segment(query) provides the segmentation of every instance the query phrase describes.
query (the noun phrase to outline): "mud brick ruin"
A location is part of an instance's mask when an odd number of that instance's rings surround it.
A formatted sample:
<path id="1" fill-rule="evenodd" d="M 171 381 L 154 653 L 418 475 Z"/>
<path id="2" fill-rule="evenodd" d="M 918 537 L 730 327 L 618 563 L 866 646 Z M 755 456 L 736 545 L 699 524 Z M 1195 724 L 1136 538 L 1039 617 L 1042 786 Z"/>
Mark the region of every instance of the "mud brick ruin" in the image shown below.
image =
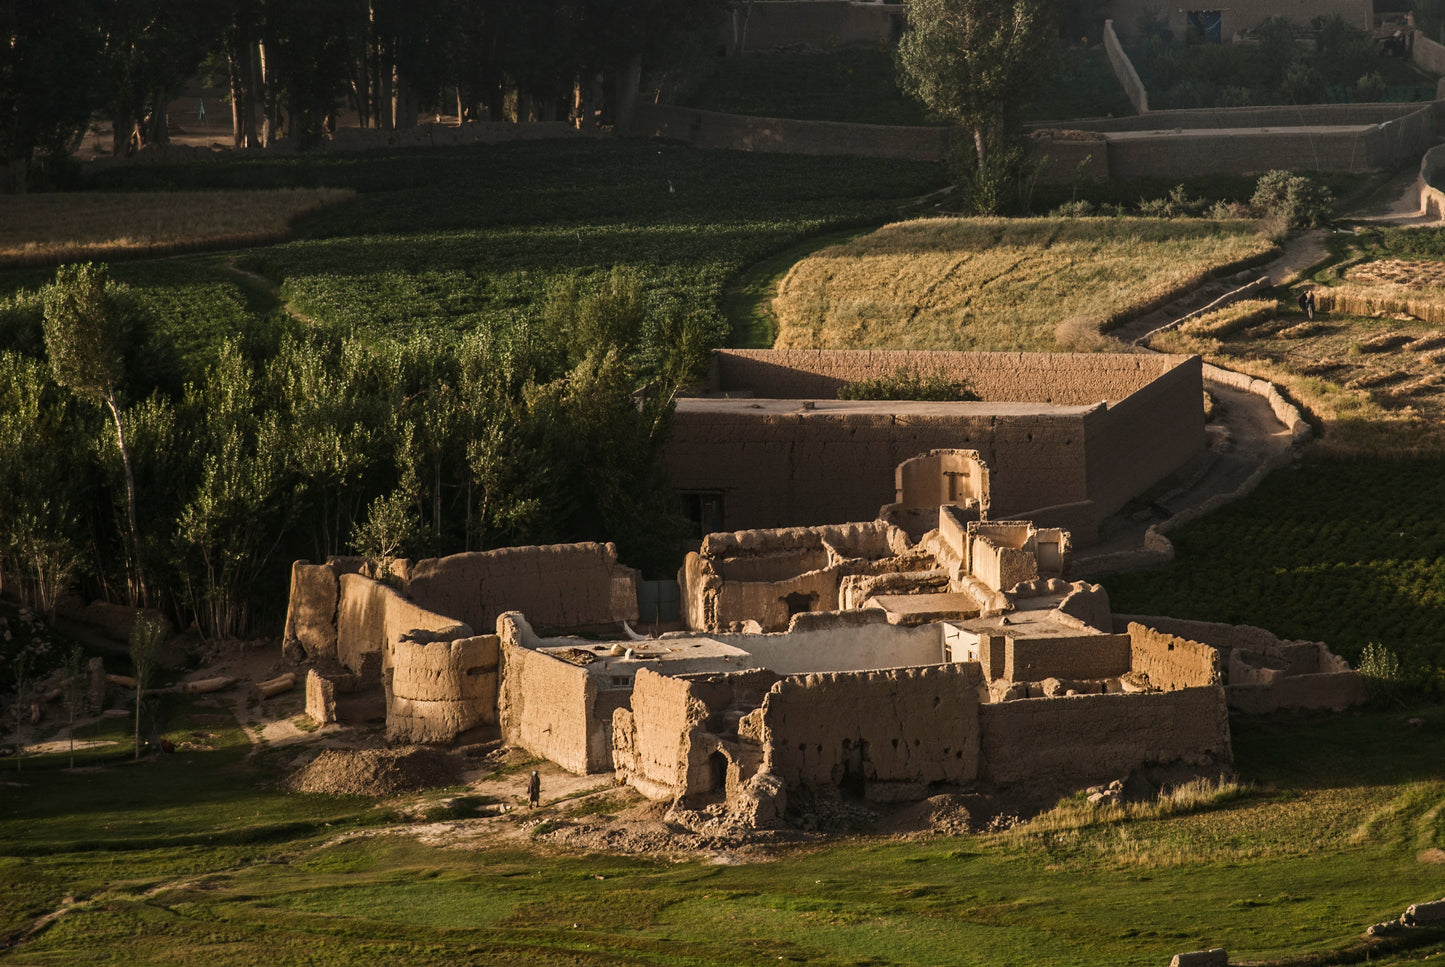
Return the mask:
<path id="1" fill-rule="evenodd" d="M 483 728 L 577 773 L 609 772 L 650 798 L 725 809 L 732 820 L 757 826 L 783 822 L 790 797 L 857 796 L 877 803 L 921 799 L 943 789 L 1009 791 L 1039 798 L 1138 772 L 1168 778 L 1228 771 L 1232 762 L 1228 714 L 1292 707 L 1341 708 L 1363 699 L 1360 677 L 1318 642 L 1282 642 L 1263 629 L 1113 614 L 1102 587 L 1068 578 L 1075 523 L 1091 541 L 1109 513 L 1196 458 L 1203 447 L 1202 387 L 1197 357 L 937 353 L 720 353 L 714 356 L 714 392 L 745 395 L 685 401 L 668 455 L 675 478 L 717 496 L 724 520 L 772 519 L 806 506 L 810 524 L 709 533 L 678 572 L 683 629 L 644 639 L 625 624 L 638 621 L 637 573 L 619 562 L 612 544 L 510 548 L 397 565 L 387 584 L 370 579 L 354 558 L 294 565 L 286 637 L 289 653 L 313 661 L 307 684 L 307 711 L 321 722 L 345 721 L 372 698 L 395 741 L 450 742 Z M 837 404 L 838 384 L 902 366 L 967 376 L 983 402 Z M 579 637 L 599 630 L 625 639 Z"/>

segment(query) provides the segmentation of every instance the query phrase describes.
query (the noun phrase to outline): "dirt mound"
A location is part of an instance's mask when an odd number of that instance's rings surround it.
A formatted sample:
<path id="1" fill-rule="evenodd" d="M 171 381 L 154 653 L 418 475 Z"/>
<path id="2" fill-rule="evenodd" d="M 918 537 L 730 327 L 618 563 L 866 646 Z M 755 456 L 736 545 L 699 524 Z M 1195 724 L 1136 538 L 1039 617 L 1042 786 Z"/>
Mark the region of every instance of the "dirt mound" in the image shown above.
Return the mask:
<path id="1" fill-rule="evenodd" d="M 338 795 L 383 796 L 451 785 L 457 782 L 459 770 L 456 762 L 446 754 L 427 749 L 414 747 L 405 749 L 325 750 L 291 774 L 286 786 L 294 791 Z"/>

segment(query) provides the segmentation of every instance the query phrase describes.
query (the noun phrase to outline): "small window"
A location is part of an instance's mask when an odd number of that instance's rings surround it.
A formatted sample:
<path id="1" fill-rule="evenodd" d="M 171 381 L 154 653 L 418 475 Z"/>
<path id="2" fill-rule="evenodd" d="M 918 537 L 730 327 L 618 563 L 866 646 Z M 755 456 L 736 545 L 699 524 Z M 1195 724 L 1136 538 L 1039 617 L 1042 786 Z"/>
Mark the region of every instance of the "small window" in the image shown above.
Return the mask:
<path id="1" fill-rule="evenodd" d="M 692 536 L 699 539 L 709 534 L 722 531 L 724 518 L 723 497 L 722 492 L 685 492 L 680 495 L 683 515 L 692 523 Z"/>

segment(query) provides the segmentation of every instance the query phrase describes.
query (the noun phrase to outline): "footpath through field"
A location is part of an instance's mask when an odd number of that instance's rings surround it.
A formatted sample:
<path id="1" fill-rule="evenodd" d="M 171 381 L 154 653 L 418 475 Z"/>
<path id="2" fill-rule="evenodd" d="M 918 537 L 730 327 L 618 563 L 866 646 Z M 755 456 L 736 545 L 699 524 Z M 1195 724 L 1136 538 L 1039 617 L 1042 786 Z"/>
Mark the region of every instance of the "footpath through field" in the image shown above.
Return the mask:
<path id="1" fill-rule="evenodd" d="M 1074 557 L 1074 569 L 1079 576 L 1095 577 L 1166 560 L 1170 551 L 1158 538 L 1164 528 L 1215 506 L 1248 495 L 1268 473 L 1294 459 L 1292 431 L 1278 419 L 1270 402 L 1259 395 L 1206 378 L 1205 388 L 1214 400 L 1214 417 L 1208 428 L 1208 453 L 1159 489 L 1105 524 L 1103 542 Z M 1135 318 L 1108 333 L 1121 344 L 1121 351 L 1144 349 L 1147 335 L 1243 287 L 1261 291 L 1293 283 L 1331 255 L 1326 242 L 1331 229 L 1313 229 L 1290 236 L 1272 261 L 1223 279 L 1213 280 L 1163 307 Z M 1414 172 L 1391 180 L 1365 207 L 1348 212 L 1345 221 L 1412 226 L 1439 224 L 1437 220 L 1421 215 Z"/>

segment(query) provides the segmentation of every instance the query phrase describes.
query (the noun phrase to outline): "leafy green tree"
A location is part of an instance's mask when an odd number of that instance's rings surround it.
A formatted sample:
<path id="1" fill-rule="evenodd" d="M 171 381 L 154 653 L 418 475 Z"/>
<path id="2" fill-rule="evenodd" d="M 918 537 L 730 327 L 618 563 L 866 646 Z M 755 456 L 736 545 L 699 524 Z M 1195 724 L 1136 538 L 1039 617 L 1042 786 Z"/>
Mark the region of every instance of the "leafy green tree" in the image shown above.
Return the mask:
<path id="1" fill-rule="evenodd" d="M 79 573 L 84 470 L 87 458 L 80 433 L 63 393 L 51 378 L 44 363 L 10 352 L 0 352 L 0 578 L 15 578 L 21 600 L 38 611 L 52 616 L 57 598 Z"/>
<path id="2" fill-rule="evenodd" d="M 999 186 L 1014 175 L 1024 156 L 1017 146 L 1020 110 L 1041 74 L 1042 57 L 1052 39 L 1058 14 L 1057 5 L 1049 0 L 912 0 L 908 9 L 908 30 L 900 40 L 897 52 L 900 86 L 937 116 L 958 125 L 972 141 L 973 159 L 968 169 L 980 190 L 974 207 L 981 211 L 997 210 Z"/>
<path id="3" fill-rule="evenodd" d="M 43 180 L 47 167 L 62 161 L 74 148 L 99 100 L 98 73 L 102 44 L 99 0 L 9 0 L 0 4 L 0 50 L 7 52 L 0 59 L 0 174 L 0 193 L 24 192 L 30 184 Z"/>
<path id="4" fill-rule="evenodd" d="M 146 600 L 146 585 L 142 563 L 140 530 L 137 522 L 135 479 L 122 409 L 121 385 L 125 375 L 123 347 L 131 326 L 129 302 L 123 290 L 109 281 L 105 267 L 87 263 L 60 267 L 53 282 L 43 290 L 45 347 L 56 381 L 80 397 L 105 405 L 112 418 L 118 450 L 123 464 L 127 498 L 127 517 L 130 545 L 129 579 L 132 604 Z"/>

